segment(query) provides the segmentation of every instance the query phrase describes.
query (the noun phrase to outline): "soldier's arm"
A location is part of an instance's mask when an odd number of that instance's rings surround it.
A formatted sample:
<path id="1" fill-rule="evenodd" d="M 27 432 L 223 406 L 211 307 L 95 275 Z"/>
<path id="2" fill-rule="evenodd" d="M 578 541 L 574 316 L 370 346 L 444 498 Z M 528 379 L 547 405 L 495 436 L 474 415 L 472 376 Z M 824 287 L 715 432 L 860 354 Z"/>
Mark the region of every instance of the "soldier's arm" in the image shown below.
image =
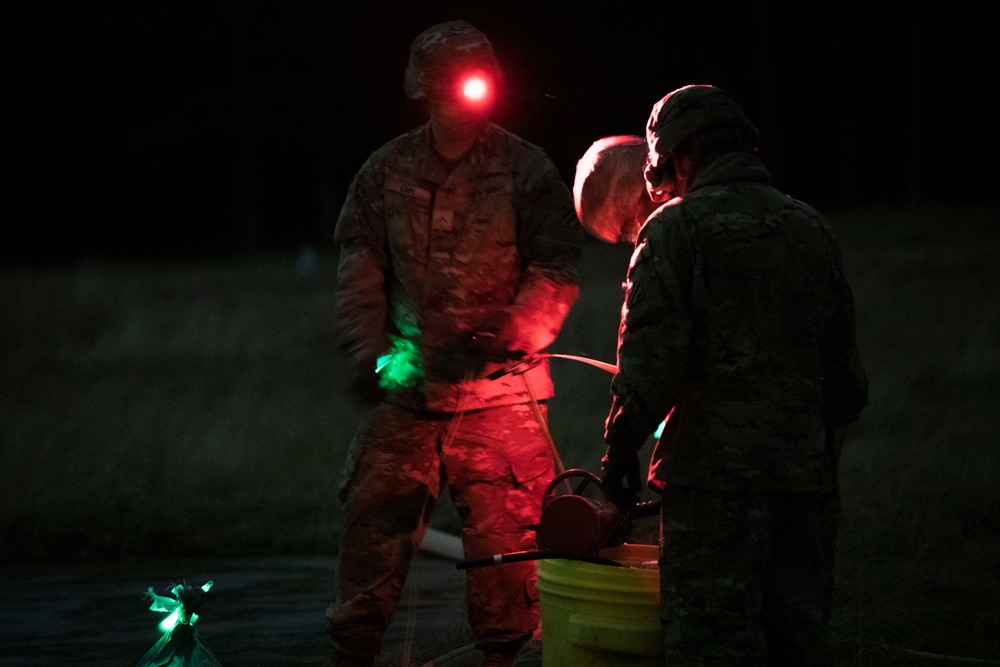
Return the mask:
<path id="1" fill-rule="evenodd" d="M 679 400 L 688 371 L 692 326 L 690 307 L 687 299 L 691 286 L 692 260 L 679 223 L 659 221 L 652 222 L 643 232 L 648 232 L 656 226 L 653 239 L 641 234 L 630 263 L 618 342 L 618 372 L 612 382 L 613 405 L 606 421 L 605 440 L 612 446 L 639 448 Z"/>
<path id="2" fill-rule="evenodd" d="M 388 261 L 385 238 L 385 225 L 382 213 L 382 197 L 375 170 L 367 163 L 353 179 L 335 228 L 334 238 L 340 249 L 335 305 L 342 344 L 356 372 L 371 365 L 373 369 L 376 358 L 388 350 L 389 344 L 386 328 L 387 318 L 387 300 L 385 286 Z"/>
<path id="3" fill-rule="evenodd" d="M 579 294 L 579 263 L 584 231 L 576 217 L 571 194 L 553 165 L 547 160 L 538 172 L 526 179 L 525 188 L 518 196 L 518 246 L 525 268 L 514 301 L 508 308 L 513 317 L 513 332 L 510 348 L 531 353 L 543 350 L 554 341 L 569 311 Z"/>
<path id="4" fill-rule="evenodd" d="M 823 377 L 821 383 L 823 416 L 828 426 L 841 426 L 856 421 L 868 401 L 868 379 L 861 362 L 856 343 L 856 320 L 853 293 L 843 273 L 839 247 L 834 238 L 830 243 L 834 266 L 834 274 L 831 281 L 829 306 L 826 315 L 826 354 L 823 364 Z"/>

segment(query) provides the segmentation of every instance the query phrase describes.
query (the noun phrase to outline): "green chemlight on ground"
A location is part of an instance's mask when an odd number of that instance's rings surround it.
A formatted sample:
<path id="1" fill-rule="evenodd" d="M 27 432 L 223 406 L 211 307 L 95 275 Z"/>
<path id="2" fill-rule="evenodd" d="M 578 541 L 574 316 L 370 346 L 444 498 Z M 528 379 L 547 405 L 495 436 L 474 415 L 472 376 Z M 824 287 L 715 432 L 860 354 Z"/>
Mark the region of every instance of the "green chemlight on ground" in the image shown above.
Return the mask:
<path id="1" fill-rule="evenodd" d="M 171 591 L 175 598 L 156 595 L 151 586 L 148 590 L 148 594 L 153 600 L 149 610 L 170 613 L 159 625 L 160 629 L 165 633 L 172 631 L 179 623 L 194 624 L 198 618 L 198 614 L 185 609 L 185 605 L 182 594 L 185 590 L 185 585 L 177 585 Z M 210 580 L 201 587 L 202 592 L 208 592 L 214 582 Z"/>

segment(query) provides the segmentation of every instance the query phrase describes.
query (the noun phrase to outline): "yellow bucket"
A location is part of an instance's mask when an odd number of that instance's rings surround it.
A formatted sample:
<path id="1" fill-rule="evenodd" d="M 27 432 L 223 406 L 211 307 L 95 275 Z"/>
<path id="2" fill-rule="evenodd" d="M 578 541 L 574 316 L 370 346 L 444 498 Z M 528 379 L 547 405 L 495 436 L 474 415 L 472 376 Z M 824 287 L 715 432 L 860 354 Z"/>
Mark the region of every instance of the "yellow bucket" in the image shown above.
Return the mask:
<path id="1" fill-rule="evenodd" d="M 664 660 L 662 633 L 659 621 L 659 575 L 657 567 L 658 549 L 655 545 L 627 544 L 601 550 L 600 555 L 628 567 L 618 567 L 565 559 L 540 559 L 536 564 L 542 628 L 543 667 L 608 667 L 613 666 L 662 667 Z"/>

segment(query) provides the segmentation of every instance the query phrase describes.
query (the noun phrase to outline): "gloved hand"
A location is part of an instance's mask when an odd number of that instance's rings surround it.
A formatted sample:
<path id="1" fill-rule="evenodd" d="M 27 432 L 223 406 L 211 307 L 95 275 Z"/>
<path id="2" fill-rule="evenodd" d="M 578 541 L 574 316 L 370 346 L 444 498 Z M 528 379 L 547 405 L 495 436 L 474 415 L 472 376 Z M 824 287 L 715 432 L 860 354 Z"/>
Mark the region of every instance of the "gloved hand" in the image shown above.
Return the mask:
<path id="1" fill-rule="evenodd" d="M 474 346 L 470 335 L 466 334 L 457 339 L 438 354 L 433 366 L 432 377 L 437 380 L 452 383 L 456 383 L 477 376 L 485 365 L 485 361 Z"/>
<path id="2" fill-rule="evenodd" d="M 376 371 L 376 361 L 372 359 L 359 362 L 353 371 L 353 375 L 351 379 L 351 388 L 364 403 L 373 405 L 382 401 L 385 396 L 385 391 L 379 384 L 379 377 Z"/>
<path id="3" fill-rule="evenodd" d="M 609 447 L 605 456 L 602 460 L 602 481 L 606 494 L 622 514 L 631 513 L 639 501 L 639 493 L 642 487 L 640 472 L 640 462 L 637 450 L 625 448 Z"/>
<path id="4" fill-rule="evenodd" d="M 839 464 L 846 437 L 846 431 L 844 426 L 827 421 L 824 425 L 825 431 L 825 443 L 827 451 L 835 467 Z"/>
<path id="5" fill-rule="evenodd" d="M 507 360 L 507 354 L 514 332 L 514 317 L 507 309 L 498 309 L 488 314 L 471 333 L 470 341 L 477 354 L 488 361 L 501 362 Z"/>
<path id="6" fill-rule="evenodd" d="M 470 332 L 459 337 L 439 356 L 435 365 L 434 376 L 449 382 L 456 382 L 480 375 L 487 362 L 502 362 L 508 359 L 508 348 L 512 337 L 513 327 L 513 317 L 509 311 L 501 309 L 489 314 Z"/>

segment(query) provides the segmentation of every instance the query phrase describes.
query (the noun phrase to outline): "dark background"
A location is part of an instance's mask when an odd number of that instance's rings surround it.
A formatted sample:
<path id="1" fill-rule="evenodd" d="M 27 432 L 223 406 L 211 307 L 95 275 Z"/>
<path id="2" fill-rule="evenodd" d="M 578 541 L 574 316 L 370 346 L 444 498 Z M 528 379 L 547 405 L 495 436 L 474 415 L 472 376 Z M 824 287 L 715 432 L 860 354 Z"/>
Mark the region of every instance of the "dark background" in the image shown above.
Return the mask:
<path id="1" fill-rule="evenodd" d="M 375 147 L 424 120 L 420 109 L 402 94 L 402 75 L 411 38 L 435 22 L 464 17 L 489 35 L 504 67 L 507 86 L 495 120 L 547 150 L 570 184 L 578 158 L 595 139 L 612 134 L 641 134 L 652 104 L 672 89 L 688 83 L 712 83 L 732 91 L 762 132 L 762 153 L 782 190 L 828 210 L 874 204 L 996 203 L 994 40 L 985 17 L 956 3 L 925 10 L 920 3 L 743 3 L 602 3 L 603 8 L 558 7 L 541 2 L 474 3 L 354 2 L 216 3 L 36 4 L 3 22 L 9 53 L 3 98 L 7 116 L 4 145 L 5 187 L 3 260 L 39 264 L 77 260 L 220 256 L 294 249 L 306 244 L 329 248 L 332 228 L 352 174 Z"/>

